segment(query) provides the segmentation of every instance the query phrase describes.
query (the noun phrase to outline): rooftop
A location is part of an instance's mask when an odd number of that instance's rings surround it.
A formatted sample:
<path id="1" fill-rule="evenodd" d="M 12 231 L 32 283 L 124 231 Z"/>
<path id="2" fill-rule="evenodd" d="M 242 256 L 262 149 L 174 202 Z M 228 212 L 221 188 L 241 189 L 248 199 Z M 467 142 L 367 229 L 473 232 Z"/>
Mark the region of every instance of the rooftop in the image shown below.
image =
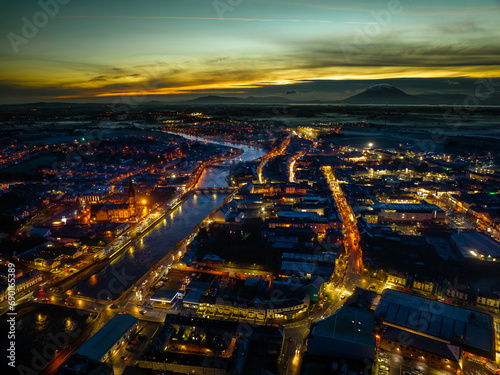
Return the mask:
<path id="1" fill-rule="evenodd" d="M 121 340 L 126 333 L 136 324 L 140 321 L 136 318 L 127 314 L 120 314 L 115 316 L 108 322 L 79 348 L 76 353 L 90 358 L 99 361 L 111 350 L 116 343 Z"/>
<path id="2" fill-rule="evenodd" d="M 379 208 L 386 210 L 393 210 L 398 211 L 409 212 L 434 211 L 442 211 L 442 209 L 437 206 L 433 204 L 423 203 L 414 204 L 392 203 L 381 204 Z"/>
<path id="3" fill-rule="evenodd" d="M 492 319 L 490 315 L 415 295 L 394 290 L 386 289 L 375 311 L 375 317 L 381 317 L 384 322 L 408 329 L 418 333 L 427 335 L 450 342 L 463 339 L 464 343 L 462 348 L 475 354 L 486 356 L 494 355 L 494 344 L 492 338 Z"/>
<path id="4" fill-rule="evenodd" d="M 374 333 L 375 327 L 373 312 L 364 311 L 348 307 L 343 307 L 334 314 L 327 318 L 317 322 L 311 330 L 311 333 L 315 336 L 324 336 L 333 339 L 367 345 L 375 346 L 375 337 Z"/>

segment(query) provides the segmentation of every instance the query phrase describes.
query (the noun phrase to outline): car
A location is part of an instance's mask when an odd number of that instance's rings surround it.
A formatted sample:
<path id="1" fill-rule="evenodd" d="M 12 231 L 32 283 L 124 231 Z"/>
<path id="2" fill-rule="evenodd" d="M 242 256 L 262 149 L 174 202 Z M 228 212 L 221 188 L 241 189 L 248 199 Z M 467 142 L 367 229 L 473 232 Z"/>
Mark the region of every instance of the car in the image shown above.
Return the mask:
<path id="1" fill-rule="evenodd" d="M 389 367 L 386 365 L 380 365 L 379 367 L 380 369 L 385 371 L 389 371 Z"/>
<path id="2" fill-rule="evenodd" d="M 127 356 L 121 356 L 121 358 L 124 362 L 128 360 L 130 358 Z"/>
<path id="3" fill-rule="evenodd" d="M 340 298 L 342 299 L 342 300 L 346 298 L 344 294 L 342 295 L 341 296 Z"/>
<path id="4" fill-rule="evenodd" d="M 135 352 L 136 350 L 135 349 L 131 347 L 127 347 L 126 350 L 130 352 Z"/>
<path id="5" fill-rule="evenodd" d="M 135 345 L 138 344 L 138 341 L 134 339 L 135 340 L 130 341 L 130 343 Z"/>
<path id="6" fill-rule="evenodd" d="M 139 341 L 145 341 L 147 338 L 148 337 L 144 334 L 139 334 L 138 337 Z"/>
<path id="7" fill-rule="evenodd" d="M 296 339 L 294 337 L 290 336 L 289 339 L 290 342 L 292 342 Z"/>
<path id="8" fill-rule="evenodd" d="M 139 311 L 140 314 L 143 315 L 147 313 L 147 310 L 143 310 Z"/>

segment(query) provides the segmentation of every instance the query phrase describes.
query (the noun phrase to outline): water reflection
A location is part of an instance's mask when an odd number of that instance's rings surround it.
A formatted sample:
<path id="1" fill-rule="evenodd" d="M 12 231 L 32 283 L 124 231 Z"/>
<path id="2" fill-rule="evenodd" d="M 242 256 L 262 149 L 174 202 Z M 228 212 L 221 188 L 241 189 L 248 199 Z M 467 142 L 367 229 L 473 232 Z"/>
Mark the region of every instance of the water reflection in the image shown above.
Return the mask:
<path id="1" fill-rule="evenodd" d="M 74 288 L 75 292 L 79 291 L 82 295 L 96 298 L 103 289 L 110 292 L 114 298 L 118 297 L 121 291 L 125 290 L 143 275 L 150 270 L 152 265 L 174 247 L 176 243 L 186 237 L 196 225 L 203 221 L 211 212 L 222 203 L 227 194 L 207 195 L 192 196 L 182 204 L 182 210 L 179 209 L 167 216 L 162 224 L 154 228 L 143 237 L 143 242 L 135 242 L 133 251 L 127 251 L 115 259 L 107 266 L 97 273 L 97 283 L 90 282 L 90 279 L 81 282 Z M 121 289 L 115 293 L 116 288 L 110 288 L 110 285 L 114 285 L 117 273 L 127 275 Z"/>
<path id="2" fill-rule="evenodd" d="M 89 280 L 89 284 L 93 286 L 95 286 L 97 284 L 98 280 L 97 274 L 95 274 L 91 276 Z"/>
<path id="3" fill-rule="evenodd" d="M 40 313 L 37 315 L 37 319 L 35 323 L 34 328 L 37 331 L 44 331 L 47 327 L 47 315 Z"/>
<path id="4" fill-rule="evenodd" d="M 66 333 L 70 333 L 74 331 L 77 327 L 78 326 L 76 321 L 73 320 L 73 319 L 69 317 L 65 319 L 65 331 Z"/>

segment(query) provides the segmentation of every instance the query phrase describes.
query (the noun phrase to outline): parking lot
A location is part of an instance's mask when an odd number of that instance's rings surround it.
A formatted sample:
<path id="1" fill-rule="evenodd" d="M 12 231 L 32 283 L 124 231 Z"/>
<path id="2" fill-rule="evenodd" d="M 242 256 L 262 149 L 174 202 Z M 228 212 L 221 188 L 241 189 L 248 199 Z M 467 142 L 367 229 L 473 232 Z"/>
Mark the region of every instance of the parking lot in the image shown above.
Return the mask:
<path id="1" fill-rule="evenodd" d="M 400 355 L 379 350 L 375 359 L 375 375 L 454 375 L 451 372 L 430 367 L 425 363 L 419 360 L 407 359 Z M 468 374 L 471 375 L 487 375 L 485 374 Z"/>

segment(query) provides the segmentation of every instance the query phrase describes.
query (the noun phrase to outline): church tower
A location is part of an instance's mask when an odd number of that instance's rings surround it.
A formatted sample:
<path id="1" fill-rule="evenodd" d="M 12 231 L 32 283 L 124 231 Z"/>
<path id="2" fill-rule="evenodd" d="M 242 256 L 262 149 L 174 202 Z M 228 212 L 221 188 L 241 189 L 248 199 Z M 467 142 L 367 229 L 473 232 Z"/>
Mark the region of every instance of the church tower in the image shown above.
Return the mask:
<path id="1" fill-rule="evenodd" d="M 134 188 L 131 176 L 129 176 L 129 181 L 128 196 L 127 203 L 129 206 L 130 216 L 132 217 L 136 216 L 136 207 L 135 192 L 135 188 Z"/>

